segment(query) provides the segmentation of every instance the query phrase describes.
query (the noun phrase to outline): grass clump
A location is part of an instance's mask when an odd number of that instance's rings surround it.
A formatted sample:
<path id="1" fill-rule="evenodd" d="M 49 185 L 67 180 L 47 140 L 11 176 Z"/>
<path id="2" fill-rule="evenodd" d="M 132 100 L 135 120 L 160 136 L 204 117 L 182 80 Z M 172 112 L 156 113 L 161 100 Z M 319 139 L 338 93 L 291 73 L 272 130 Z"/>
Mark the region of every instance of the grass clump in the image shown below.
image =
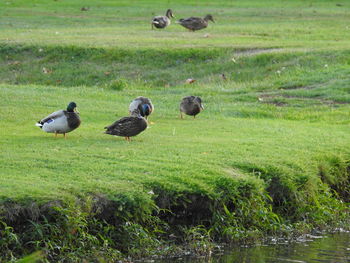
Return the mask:
<path id="1" fill-rule="evenodd" d="M 339 158 L 339 156 L 325 156 L 319 165 L 319 175 L 322 181 L 323 182 L 330 186 L 333 191 L 334 195 L 338 198 L 348 203 L 350 200 L 349 198 L 350 194 L 349 190 L 350 172 L 350 168 L 349 161 Z"/>
<path id="2" fill-rule="evenodd" d="M 110 83 L 106 85 L 106 87 L 112 90 L 119 91 L 123 90 L 123 89 L 127 88 L 127 85 L 128 87 L 127 81 L 126 81 L 122 79 L 117 79 L 119 80 L 114 80 L 110 82 Z"/>

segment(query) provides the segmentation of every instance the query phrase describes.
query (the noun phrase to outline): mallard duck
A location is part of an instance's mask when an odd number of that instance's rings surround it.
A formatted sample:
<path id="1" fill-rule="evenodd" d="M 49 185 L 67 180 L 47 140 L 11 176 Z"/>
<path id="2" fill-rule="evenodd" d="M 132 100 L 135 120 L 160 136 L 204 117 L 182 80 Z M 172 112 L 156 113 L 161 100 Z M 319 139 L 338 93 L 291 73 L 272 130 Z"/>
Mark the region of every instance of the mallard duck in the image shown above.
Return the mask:
<path id="1" fill-rule="evenodd" d="M 180 104 L 180 114 L 182 119 L 183 117 L 182 113 L 184 113 L 188 115 L 194 116 L 194 117 L 201 112 L 204 108 L 203 104 L 202 106 L 202 101 L 200 97 L 196 96 L 188 96 L 183 98 Z"/>
<path id="2" fill-rule="evenodd" d="M 154 108 L 154 107 L 150 99 L 145 97 L 144 97 L 141 96 L 134 99 L 129 106 L 129 111 L 130 115 L 135 109 L 137 109 L 141 112 L 140 113 L 141 116 L 146 118 L 147 119 L 149 115 L 153 112 Z"/>
<path id="3" fill-rule="evenodd" d="M 131 116 L 122 118 L 113 123 L 113 124 L 104 128 L 106 129 L 105 133 L 108 134 L 112 135 L 125 137 L 126 140 L 129 141 L 131 140 L 130 137 L 136 136 L 147 128 L 147 122 L 145 118 L 140 115 L 140 111 L 136 108 L 131 114 Z"/>
<path id="4" fill-rule="evenodd" d="M 78 111 L 76 110 L 77 106 L 75 102 L 70 102 L 67 107 L 67 110 L 61 110 L 54 112 L 36 123 L 35 125 L 39 127 L 44 131 L 48 133 L 55 133 L 55 138 L 59 134 L 63 134 L 66 138 L 66 133 L 70 132 L 78 128 L 81 122 Z"/>
<path id="5" fill-rule="evenodd" d="M 168 9 L 165 16 L 156 16 L 152 19 L 151 23 L 152 27 L 152 30 L 154 26 L 155 27 L 159 29 L 162 29 L 168 26 L 171 23 L 169 19 L 174 17 L 171 9 Z"/>
<path id="6" fill-rule="evenodd" d="M 209 14 L 204 17 L 205 18 L 196 17 L 192 17 L 178 20 L 177 23 L 190 30 L 190 31 L 194 31 L 203 29 L 207 27 L 208 26 L 208 22 L 209 20 L 215 23 L 214 19 L 213 19 L 212 15 Z"/>

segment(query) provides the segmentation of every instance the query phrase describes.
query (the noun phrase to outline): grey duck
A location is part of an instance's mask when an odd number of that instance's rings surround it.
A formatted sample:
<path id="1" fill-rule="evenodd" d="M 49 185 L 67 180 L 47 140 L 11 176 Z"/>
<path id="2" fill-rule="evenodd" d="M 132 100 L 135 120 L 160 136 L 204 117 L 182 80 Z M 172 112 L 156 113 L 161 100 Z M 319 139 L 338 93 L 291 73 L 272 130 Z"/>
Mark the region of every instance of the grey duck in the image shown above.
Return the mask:
<path id="1" fill-rule="evenodd" d="M 77 110 L 77 106 L 75 102 L 70 102 L 67 107 L 67 110 L 61 110 L 54 112 L 36 123 L 35 125 L 39 127 L 44 131 L 48 133 L 55 133 L 55 137 L 58 134 L 63 134 L 66 138 L 66 133 L 70 132 L 74 130 L 80 126 L 81 121 Z"/>
<path id="2" fill-rule="evenodd" d="M 128 117 L 124 117 L 118 120 L 109 126 L 105 127 L 106 130 L 105 133 L 106 134 L 125 137 L 126 140 L 131 141 L 130 137 L 136 136 L 147 128 L 147 123 L 146 119 L 141 116 L 139 111 L 140 110 L 136 109 L 130 114 L 132 115 Z"/>
<path id="3" fill-rule="evenodd" d="M 141 116 L 146 118 L 147 119 L 150 114 L 154 111 L 154 106 L 149 98 L 143 97 L 141 96 L 136 98 L 130 103 L 129 107 L 129 111 L 130 115 L 135 109 L 137 109 L 141 112 L 140 113 Z"/>
<path id="4" fill-rule="evenodd" d="M 165 16 L 155 16 L 152 20 L 151 24 L 153 30 L 153 27 L 155 27 L 159 29 L 162 29 L 168 26 L 171 23 L 169 19 L 174 17 L 171 9 L 168 9 Z"/>
<path id="5" fill-rule="evenodd" d="M 183 98 L 180 104 L 180 114 L 182 119 L 183 117 L 182 113 L 184 113 L 187 115 L 194 116 L 194 117 L 201 112 L 204 108 L 201 98 L 197 96 L 188 96 Z"/>
<path id="6" fill-rule="evenodd" d="M 215 23 L 214 19 L 213 19 L 212 15 L 209 14 L 204 17 L 205 18 L 196 17 L 192 17 L 178 20 L 177 23 L 190 30 L 190 31 L 194 31 L 203 29 L 207 27 L 208 26 L 208 22 L 209 20 Z"/>

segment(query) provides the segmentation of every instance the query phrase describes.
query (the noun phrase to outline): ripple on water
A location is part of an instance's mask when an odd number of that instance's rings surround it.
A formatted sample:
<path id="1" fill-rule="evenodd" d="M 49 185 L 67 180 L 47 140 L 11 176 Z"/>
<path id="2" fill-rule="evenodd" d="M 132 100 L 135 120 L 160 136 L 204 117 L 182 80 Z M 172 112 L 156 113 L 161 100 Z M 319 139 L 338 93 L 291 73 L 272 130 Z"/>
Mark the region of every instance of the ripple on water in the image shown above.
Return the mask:
<path id="1" fill-rule="evenodd" d="M 298 239 L 296 242 L 286 243 L 276 240 L 274 244 L 252 247 L 238 247 L 232 248 L 222 255 L 216 255 L 209 259 L 182 258 L 181 260 L 165 260 L 155 261 L 155 263 L 173 263 L 177 262 L 192 263 L 241 263 L 265 263 L 288 262 L 306 263 L 313 262 L 344 263 L 350 263 L 350 232 L 343 232 L 341 233 L 328 234 L 325 236 L 318 236 L 308 235 L 303 238 Z"/>

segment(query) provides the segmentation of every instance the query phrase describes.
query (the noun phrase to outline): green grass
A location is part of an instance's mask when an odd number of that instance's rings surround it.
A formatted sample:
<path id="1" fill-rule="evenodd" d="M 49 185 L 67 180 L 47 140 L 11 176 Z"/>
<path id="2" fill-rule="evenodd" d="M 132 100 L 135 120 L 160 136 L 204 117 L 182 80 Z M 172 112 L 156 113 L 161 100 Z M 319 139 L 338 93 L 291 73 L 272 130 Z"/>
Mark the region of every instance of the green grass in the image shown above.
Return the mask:
<path id="1" fill-rule="evenodd" d="M 161 89 L 141 91 L 136 88 L 128 91 L 117 91 L 92 87 L 77 87 L 73 88 L 30 86 L 14 86 L 1 85 L 1 100 L 5 102 L 1 109 L 4 114 L 0 124 L 5 128 L 1 137 L 2 150 L 1 155 L 2 168 L 1 185 L 1 196 L 14 198 L 33 197 L 46 200 L 84 192 L 126 192 L 140 189 L 140 185 L 150 190 L 153 183 L 170 184 L 179 190 L 198 188 L 204 191 L 212 191 L 212 184 L 217 177 L 230 176 L 228 170 L 244 166 L 261 167 L 274 166 L 280 169 L 287 169 L 292 174 L 307 174 L 313 177 L 317 176 L 317 158 L 321 155 L 348 154 L 349 139 L 347 115 L 343 112 L 348 105 L 327 109 L 323 114 L 332 116 L 334 111 L 344 115 L 344 119 L 339 120 L 335 123 L 319 120 L 285 120 L 281 118 L 265 118 L 260 116 L 243 118 L 234 116 L 256 104 L 255 111 L 263 111 L 272 116 L 278 113 L 275 106 L 261 105 L 257 103 L 237 103 L 233 105 L 222 101 L 218 98 L 211 100 L 210 89 L 204 91 L 197 87 L 176 88 L 176 92 L 170 89 Z M 142 93 L 154 101 L 156 109 L 150 120 L 155 123 L 130 143 L 125 142 L 122 138 L 103 135 L 103 127 L 126 114 L 130 99 Z M 71 100 L 77 101 L 83 123 L 78 130 L 69 134 L 67 140 L 44 133 L 34 125 L 35 121 L 55 110 L 63 107 Z M 178 119 L 178 104 L 183 95 L 201 93 L 207 109 L 194 120 L 189 117 L 184 120 Z M 293 109 L 288 109 L 286 115 L 293 115 Z"/>
<path id="2" fill-rule="evenodd" d="M 90 196 L 106 196 L 117 204 L 113 213 L 117 220 L 135 222 L 130 227 L 142 232 L 145 222 L 155 215 L 155 204 L 165 210 L 157 216 L 166 223 L 190 227 L 187 234 L 196 236 L 197 225 L 204 225 L 213 235 L 250 238 L 258 232 L 281 231 L 289 224 L 302 228 L 305 222 L 313 225 L 336 224 L 345 206 L 338 199 L 349 202 L 350 105 L 350 33 L 347 16 L 350 6 L 346 1 L 169 1 L 89 1 L 90 11 L 82 12 L 80 8 L 88 5 L 81 1 L 9 1 L 0 2 L 0 128 L 0 197 L 5 209 L 9 199 L 27 205 L 33 201 L 44 206 L 51 200 L 67 201 L 78 197 L 85 201 Z M 156 106 L 148 129 L 128 143 L 124 139 L 103 134 L 103 127 L 128 114 L 128 106 L 132 99 L 140 95 L 150 97 Z M 69 134 L 67 139 L 53 137 L 34 126 L 35 122 L 53 111 L 65 108 L 70 101 L 77 102 L 82 120 L 81 127 Z M 163 13 L 170 6 L 178 18 L 211 13 L 217 22 L 201 32 L 190 33 L 174 23 L 163 31 L 150 30 L 149 20 L 155 14 Z M 197 118 L 179 119 L 178 109 L 181 98 L 188 95 L 200 95 L 206 108 Z M 93 222 L 82 214 L 82 235 Z M 79 205 L 66 213 L 73 225 Z M 10 227 L 0 233 L 14 241 Z M 195 84 L 185 84 L 186 78 L 196 78 Z M 40 245 L 26 252 L 41 250 Z M 128 226 L 112 225 L 125 230 Z M 18 217 L 22 214 L 13 208 Z M 54 224 L 60 231 L 63 226 Z"/>
<path id="3" fill-rule="evenodd" d="M 89 1 L 89 4 L 79 1 L 16 1 L 9 0 L 0 3 L 1 24 L 0 41 L 10 43 L 28 43 L 40 45 L 51 44 L 55 45 L 70 44 L 85 46 L 143 48 L 148 47 L 153 48 L 214 47 L 271 47 L 282 46 L 286 48 L 293 48 L 342 49 L 347 48 L 350 31 L 348 25 L 348 18 L 349 6 L 347 1 L 275 1 L 246 1 L 242 2 L 223 1 L 157 1 Z M 176 17 L 181 18 L 193 15 L 202 16 L 208 13 L 212 13 L 217 22 L 204 31 L 192 33 L 177 25 L 173 25 L 166 30 L 160 32 L 152 31 L 149 22 L 152 16 L 164 13 L 169 6 L 173 9 Z M 90 10 L 86 12 L 79 10 L 84 6 L 89 6 Z M 210 38 L 204 38 L 205 33 L 210 33 Z"/>

